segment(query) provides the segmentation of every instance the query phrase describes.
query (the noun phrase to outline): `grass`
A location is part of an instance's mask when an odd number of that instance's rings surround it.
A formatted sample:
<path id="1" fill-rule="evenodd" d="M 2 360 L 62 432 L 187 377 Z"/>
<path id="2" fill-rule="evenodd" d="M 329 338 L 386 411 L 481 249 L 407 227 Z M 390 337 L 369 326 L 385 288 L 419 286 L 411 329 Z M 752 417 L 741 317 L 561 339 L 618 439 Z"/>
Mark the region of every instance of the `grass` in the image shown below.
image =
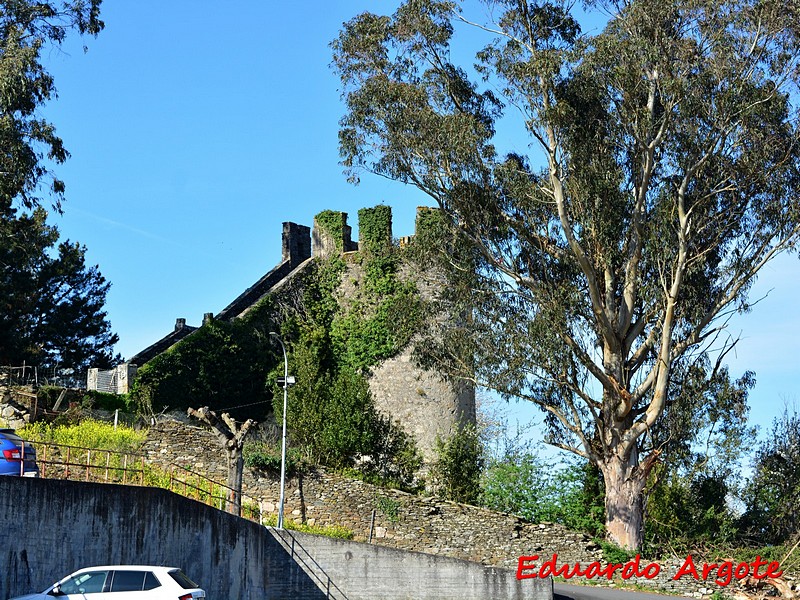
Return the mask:
<path id="1" fill-rule="evenodd" d="M 334 538 L 348 540 L 352 540 L 354 536 L 354 532 L 342 526 L 336 525 L 330 525 L 322 526 L 297 523 L 289 519 L 284 519 L 284 528 L 288 530 L 319 535 Z M 264 526 L 277 527 L 277 515 L 269 515 L 264 517 L 263 522 Z"/>

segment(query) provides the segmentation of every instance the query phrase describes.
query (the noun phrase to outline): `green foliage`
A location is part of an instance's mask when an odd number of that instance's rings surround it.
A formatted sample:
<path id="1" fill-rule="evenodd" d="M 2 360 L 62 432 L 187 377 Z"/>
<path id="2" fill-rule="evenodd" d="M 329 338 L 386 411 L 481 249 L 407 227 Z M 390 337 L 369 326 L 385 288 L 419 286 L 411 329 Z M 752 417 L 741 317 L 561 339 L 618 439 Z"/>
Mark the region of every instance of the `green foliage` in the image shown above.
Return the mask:
<path id="1" fill-rule="evenodd" d="M 95 390 L 89 390 L 84 394 L 81 402 L 84 407 L 112 411 L 119 410 L 123 412 L 127 411 L 129 407 L 129 400 L 127 394 L 117 394 L 102 392 Z"/>
<path id="2" fill-rule="evenodd" d="M 130 394 L 131 401 L 138 411 L 146 414 L 167 408 L 184 410 L 190 407 L 208 406 L 213 410 L 229 412 L 235 417 L 263 415 L 269 406 L 270 394 L 265 385 L 267 374 L 277 361 L 274 351 L 268 340 L 270 305 L 261 305 L 257 312 L 231 322 L 213 321 L 206 324 L 167 351 L 157 356 L 140 368 Z"/>
<path id="3" fill-rule="evenodd" d="M 669 464 L 672 472 L 684 475 L 691 479 L 714 477 L 726 478 L 738 471 L 740 458 L 754 445 L 756 429 L 748 424 L 749 409 L 748 394 L 755 384 L 755 375 L 746 371 L 743 376 L 734 380 L 726 367 L 717 364 L 712 366 L 707 356 L 699 356 L 689 363 L 681 360 L 674 362 L 671 376 L 674 383 L 662 423 L 651 431 L 652 440 L 651 445 L 660 449 L 660 458 Z"/>
<path id="4" fill-rule="evenodd" d="M 243 450 L 243 457 L 245 465 L 251 468 L 263 471 L 274 476 L 280 474 L 281 468 L 281 449 L 280 442 L 271 443 L 263 442 L 245 442 Z M 287 447 L 286 462 L 286 473 L 289 478 L 308 471 L 310 467 L 300 449 Z"/>
<path id="5" fill-rule="evenodd" d="M 533 425 L 513 427 L 509 425 L 506 402 L 482 398 L 478 405 L 477 419 L 486 462 L 481 478 L 481 503 L 486 507 L 518 515 L 534 523 L 547 522 L 559 523 L 573 530 L 582 531 L 594 537 L 602 537 L 604 533 L 604 495 L 603 480 L 598 468 L 585 460 L 543 459 L 535 449 L 529 432 Z"/>
<path id="6" fill-rule="evenodd" d="M 380 362 L 395 355 L 408 344 L 412 336 L 419 328 L 421 309 L 415 286 L 410 283 L 388 282 L 378 279 L 384 284 L 382 288 L 386 293 L 376 303 L 355 301 L 349 305 L 348 311 L 334 320 L 331 327 L 331 338 L 342 360 L 350 367 L 360 372 L 364 372 Z"/>
<path id="7" fill-rule="evenodd" d="M 382 496 L 377 498 L 375 504 L 375 508 L 381 512 L 387 519 L 390 523 L 398 523 L 400 519 L 399 512 L 401 505 L 398 501 L 388 497 Z"/>
<path id="8" fill-rule="evenodd" d="M 310 525 L 303 523 L 298 523 L 290 519 L 285 519 L 283 524 L 285 529 L 329 537 L 338 539 L 351 540 L 354 538 L 354 532 L 342 526 L 336 525 Z M 263 525 L 271 527 L 277 527 L 277 515 L 268 515 L 263 518 Z"/>
<path id="9" fill-rule="evenodd" d="M 400 260 L 399 250 L 391 244 L 391 209 L 387 206 L 380 205 L 375 207 L 359 210 L 359 217 L 362 245 L 359 253 L 360 263 L 364 273 L 364 285 L 359 287 L 353 297 L 346 299 L 341 309 L 331 321 L 331 340 L 343 362 L 357 371 L 364 372 L 381 361 L 393 356 L 408 344 L 412 336 L 418 331 L 421 321 L 421 304 L 415 284 L 409 281 L 401 281 L 398 275 Z"/>
<path id="10" fill-rule="evenodd" d="M 3 3 L 0 13 L 0 101 L 0 138 L 3 150 L 0 160 L 0 213 L 5 219 L 13 201 L 17 201 L 28 210 L 44 203 L 39 194 L 44 190 L 52 195 L 53 204 L 59 211 L 64 192 L 64 183 L 52 175 L 49 165 L 63 163 L 69 155 L 51 123 L 41 118 L 41 108 L 57 96 L 54 80 L 42 64 L 41 57 L 55 52 L 70 33 L 96 35 L 104 27 L 99 15 L 101 0 L 62 0 L 51 2 L 21 0 Z"/>
<path id="11" fill-rule="evenodd" d="M 340 469 L 357 466 L 363 472 L 386 481 L 399 481 L 403 487 L 411 486 L 419 461 L 414 445 L 401 429 L 376 412 L 366 378 L 345 365 L 337 368 L 334 362 L 322 355 L 322 350 L 301 338 L 292 350 L 290 370 L 298 378 L 289 395 L 288 424 L 292 446 L 300 448 L 304 457 L 309 461 Z M 276 419 L 281 420 L 283 412 L 283 391 L 275 387 L 273 403 Z"/>
<path id="12" fill-rule="evenodd" d="M 113 362 L 113 346 L 119 338 L 112 331 L 103 306 L 110 286 L 96 267 L 85 264 L 86 247 L 68 241 L 60 242 L 56 227 L 48 225 L 46 212 L 40 208 L 29 214 L 18 214 L 12 207 L 5 211 L 0 207 L 0 264 L 6 265 L 0 272 L 0 295 L 3 299 L 3 317 L 0 321 L 0 363 L 8 365 L 30 364 L 47 367 L 60 365 L 78 370 L 91 366 L 106 368 Z"/>
<path id="13" fill-rule="evenodd" d="M 436 493 L 450 500 L 470 504 L 477 504 L 480 499 L 480 475 L 484 460 L 480 440 L 475 426 L 468 425 L 459 429 L 444 441 L 437 436 L 436 445 L 437 461 L 433 467 L 431 475 Z"/>
<path id="14" fill-rule="evenodd" d="M 585 532 L 593 536 L 601 536 L 604 530 L 604 512 L 602 484 L 597 469 L 588 463 L 545 461 L 535 454 L 526 453 L 519 455 L 505 457 L 491 461 L 483 474 L 481 482 L 481 503 L 491 509 L 516 514 L 534 523 L 551 522 L 559 523 L 571 529 Z"/>
<path id="15" fill-rule="evenodd" d="M 3 3 L 0 16 L 0 174 L 0 284 L 3 317 L 0 321 L 0 365 L 30 364 L 47 367 L 58 365 L 79 370 L 89 366 L 108 367 L 113 359 L 112 349 L 118 338 L 112 331 L 103 308 L 109 286 L 97 268 L 85 264 L 85 246 L 68 241 L 59 242 L 58 228 L 46 224 L 47 213 L 42 207 L 47 196 L 59 213 L 66 185 L 51 172 L 51 167 L 64 162 L 69 155 L 52 124 L 41 118 L 42 107 L 57 96 L 54 79 L 42 63 L 42 57 L 57 50 L 70 33 L 96 35 L 104 27 L 99 15 L 100 0 L 62 0 L 55 2 L 21 0 Z"/>
<path id="16" fill-rule="evenodd" d="M 195 500 L 214 506 L 222 510 L 225 506 L 225 500 L 228 495 L 228 489 L 204 477 L 181 471 L 166 472 L 156 466 L 145 464 L 144 469 L 144 485 L 166 489 Z M 248 513 L 243 504 L 243 514 Z"/>
<path id="17" fill-rule="evenodd" d="M 314 218 L 320 230 L 334 241 L 337 252 L 342 253 L 344 249 L 343 246 L 344 239 L 345 215 L 342 211 L 325 210 L 317 214 Z"/>
<path id="18" fill-rule="evenodd" d="M 371 208 L 363 208 L 358 211 L 359 235 L 361 245 L 360 251 L 372 254 L 381 254 L 391 247 L 392 241 L 392 216 L 391 207 L 384 205 L 379 205 Z"/>
<path id="19" fill-rule="evenodd" d="M 725 474 L 696 474 L 692 476 L 682 476 L 674 472 L 670 473 L 662 465 L 653 471 L 652 479 L 656 481 L 664 472 L 667 476 L 649 491 L 646 511 L 645 538 L 649 547 L 656 551 L 689 551 L 711 545 L 729 547 L 735 544 L 739 536 L 737 519 L 728 502 L 729 488 Z"/>
<path id="20" fill-rule="evenodd" d="M 146 431 L 138 431 L 132 428 L 121 424 L 115 429 L 113 424 L 89 419 L 73 425 L 53 425 L 40 421 L 29 424 L 17 431 L 23 439 L 35 442 L 45 442 L 92 449 L 112 450 L 119 452 L 134 452 L 139 450 L 146 437 Z"/>
<path id="21" fill-rule="evenodd" d="M 797 509 L 800 505 L 800 414 L 795 410 L 791 411 L 787 408 L 781 416 L 775 419 L 761 446 L 755 452 L 753 475 L 744 492 L 747 510 L 742 518 L 742 526 L 748 535 L 757 539 L 763 544 L 781 544 L 800 530 L 800 513 Z"/>
<path id="22" fill-rule="evenodd" d="M 601 540 L 599 543 L 602 549 L 603 555 L 603 561 L 607 563 L 623 564 L 634 558 L 636 553 L 628 549 L 622 548 L 608 541 Z"/>

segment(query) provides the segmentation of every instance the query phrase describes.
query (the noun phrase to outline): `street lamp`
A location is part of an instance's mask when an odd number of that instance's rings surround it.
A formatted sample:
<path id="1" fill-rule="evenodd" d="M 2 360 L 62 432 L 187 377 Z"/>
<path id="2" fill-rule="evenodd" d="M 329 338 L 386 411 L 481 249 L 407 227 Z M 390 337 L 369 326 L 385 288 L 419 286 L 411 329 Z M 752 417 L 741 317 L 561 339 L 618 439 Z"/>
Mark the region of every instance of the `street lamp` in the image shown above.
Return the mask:
<path id="1" fill-rule="evenodd" d="M 286 455 L 287 421 L 287 410 L 288 388 L 290 384 L 290 379 L 288 375 L 288 360 L 285 346 L 279 335 L 275 332 L 270 332 L 269 335 L 274 337 L 278 342 L 282 348 L 284 360 L 284 367 L 283 388 L 284 392 L 283 403 L 281 467 L 280 493 L 279 510 L 277 524 L 279 530 L 283 530 L 284 503 L 285 501 L 285 477 Z"/>

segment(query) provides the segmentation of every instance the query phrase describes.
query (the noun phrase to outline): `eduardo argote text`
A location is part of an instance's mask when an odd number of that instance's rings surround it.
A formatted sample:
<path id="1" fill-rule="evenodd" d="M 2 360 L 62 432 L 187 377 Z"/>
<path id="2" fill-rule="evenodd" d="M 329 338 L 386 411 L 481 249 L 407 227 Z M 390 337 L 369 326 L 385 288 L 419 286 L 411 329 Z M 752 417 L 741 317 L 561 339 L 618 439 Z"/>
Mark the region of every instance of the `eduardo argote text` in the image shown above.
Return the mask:
<path id="1" fill-rule="evenodd" d="M 638 578 L 653 579 L 661 572 L 661 565 L 652 562 L 642 566 L 639 553 L 626 563 L 610 563 L 603 565 L 598 562 L 588 563 L 584 569 L 579 562 L 571 564 L 558 564 L 558 556 L 554 553 L 550 559 L 539 562 L 539 555 L 520 556 L 518 562 L 517 579 L 544 578 L 550 576 L 558 576 L 568 579 L 575 577 L 583 577 L 587 579 L 604 578 L 611 580 L 617 572 L 623 580 Z M 729 585 L 734 578 L 740 580 L 751 576 L 756 579 L 777 578 L 783 574 L 777 561 L 767 561 L 758 556 L 750 563 L 725 561 L 718 563 L 705 563 L 695 564 L 693 557 L 689 554 L 671 579 L 676 580 L 686 576 L 705 581 L 711 580 L 718 585 L 723 587 Z"/>

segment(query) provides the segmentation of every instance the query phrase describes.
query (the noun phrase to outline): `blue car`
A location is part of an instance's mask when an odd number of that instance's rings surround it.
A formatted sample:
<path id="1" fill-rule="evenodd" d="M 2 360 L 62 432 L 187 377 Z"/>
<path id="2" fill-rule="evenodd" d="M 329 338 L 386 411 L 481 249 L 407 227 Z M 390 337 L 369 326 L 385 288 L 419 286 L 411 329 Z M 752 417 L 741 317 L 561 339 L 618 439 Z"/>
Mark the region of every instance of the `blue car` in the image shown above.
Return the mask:
<path id="1" fill-rule="evenodd" d="M 16 476 L 39 477 L 39 471 L 36 461 L 36 455 L 35 448 L 29 443 L 23 441 L 20 437 L 16 435 L 13 429 L 0 429 L 0 476 Z M 22 456 L 23 452 L 24 447 L 24 457 Z"/>

